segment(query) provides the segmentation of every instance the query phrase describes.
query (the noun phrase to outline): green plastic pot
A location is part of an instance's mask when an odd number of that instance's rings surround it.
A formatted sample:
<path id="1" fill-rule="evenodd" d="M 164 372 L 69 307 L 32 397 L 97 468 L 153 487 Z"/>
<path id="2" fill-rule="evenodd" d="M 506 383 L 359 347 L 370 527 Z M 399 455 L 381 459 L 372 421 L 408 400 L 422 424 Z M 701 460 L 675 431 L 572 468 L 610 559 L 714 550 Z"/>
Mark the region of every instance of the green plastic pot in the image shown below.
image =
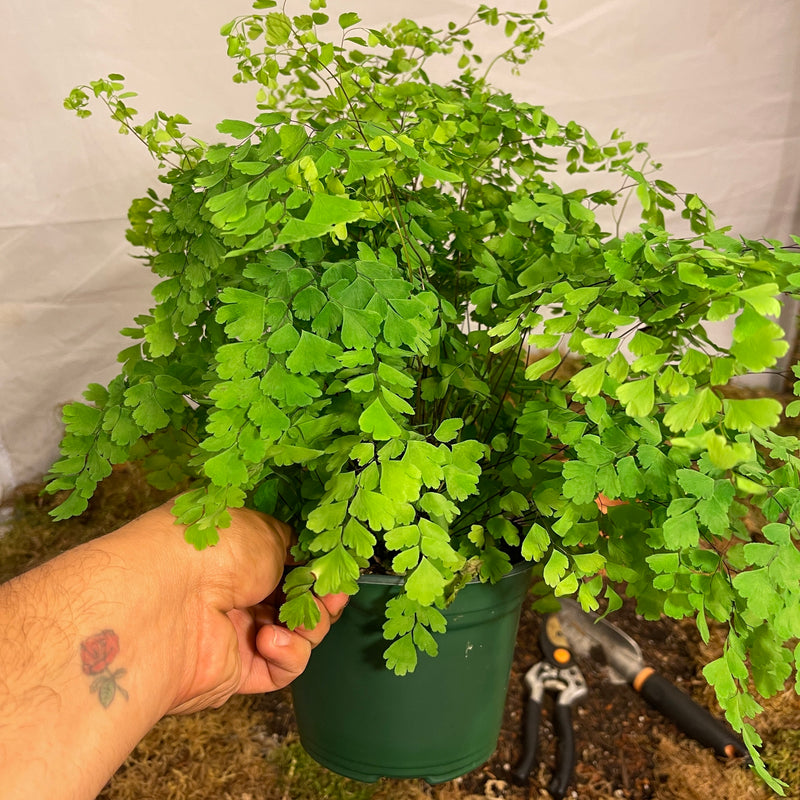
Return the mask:
<path id="1" fill-rule="evenodd" d="M 495 584 L 470 583 L 462 589 L 445 612 L 448 622 L 446 634 L 438 635 L 439 653 L 435 658 L 421 655 L 415 672 L 399 678 L 386 668 L 382 655 L 387 643 L 382 637 L 385 601 L 398 592 L 402 579 L 386 576 L 362 576 L 358 592 L 323 642 L 314 650 L 307 669 L 292 685 L 295 713 L 302 745 L 316 761 L 337 773 L 369 783 L 382 777 L 421 778 L 436 784 L 469 772 L 488 760 L 495 748 L 501 725 L 521 608 L 529 586 L 531 566 L 523 563 Z"/>

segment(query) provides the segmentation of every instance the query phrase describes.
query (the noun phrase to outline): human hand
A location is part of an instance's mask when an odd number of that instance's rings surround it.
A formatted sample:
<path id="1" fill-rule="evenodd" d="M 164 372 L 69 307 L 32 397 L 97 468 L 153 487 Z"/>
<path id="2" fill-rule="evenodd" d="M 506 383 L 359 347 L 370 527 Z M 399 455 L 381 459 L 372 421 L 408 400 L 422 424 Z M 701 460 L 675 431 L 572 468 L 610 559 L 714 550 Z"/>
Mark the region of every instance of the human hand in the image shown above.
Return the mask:
<path id="1" fill-rule="evenodd" d="M 184 575 L 181 603 L 185 633 L 178 688 L 168 713 L 189 713 L 210 707 L 219 707 L 235 693 L 263 693 L 283 688 L 304 670 L 314 646 L 322 640 L 347 603 L 347 594 L 332 595 L 317 599 L 321 619 L 312 631 L 301 628 L 291 631 L 276 622 L 275 592 L 282 580 L 291 533 L 287 525 L 259 512 L 243 509 L 231 510 L 232 526 L 223 530 L 218 544 L 198 552 L 185 542 L 175 526 L 174 519 L 167 504 L 140 517 L 132 525 L 163 529 L 169 525 L 169 549 L 179 574 Z"/>
<path id="2" fill-rule="evenodd" d="M 288 631 L 274 622 L 276 618 L 268 600 L 281 581 L 290 535 L 288 526 L 254 511 L 232 511 L 232 525 L 223 531 L 218 545 L 199 552 L 188 545 L 168 506 L 161 506 L 110 533 L 72 549 L 0 586 L 0 769 L 3 798 L 94 798 L 134 746 L 165 713 L 190 712 L 223 704 L 235 692 L 266 692 L 285 686 L 304 669 L 313 646 L 321 640 L 347 601 L 343 594 L 319 599 L 321 620 L 313 631 Z"/>

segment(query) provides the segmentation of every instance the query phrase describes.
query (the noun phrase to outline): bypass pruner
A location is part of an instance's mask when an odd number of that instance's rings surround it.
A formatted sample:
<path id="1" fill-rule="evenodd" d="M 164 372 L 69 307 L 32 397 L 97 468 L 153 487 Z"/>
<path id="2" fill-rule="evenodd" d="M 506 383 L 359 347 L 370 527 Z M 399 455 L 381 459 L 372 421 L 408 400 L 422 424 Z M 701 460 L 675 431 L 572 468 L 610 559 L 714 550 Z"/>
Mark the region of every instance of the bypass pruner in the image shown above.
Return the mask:
<path id="1" fill-rule="evenodd" d="M 576 759 L 572 720 L 572 706 L 587 695 L 587 686 L 581 671 L 576 665 L 567 640 L 555 615 L 549 615 L 544 618 L 540 635 L 540 644 L 544 658 L 527 671 L 525 678 L 525 683 L 530 692 L 526 713 L 523 756 L 511 775 L 516 783 L 526 783 L 536 762 L 542 704 L 546 693 L 554 695 L 554 726 L 558 744 L 557 767 L 548 787 L 549 794 L 556 800 L 563 798 L 572 777 Z"/>

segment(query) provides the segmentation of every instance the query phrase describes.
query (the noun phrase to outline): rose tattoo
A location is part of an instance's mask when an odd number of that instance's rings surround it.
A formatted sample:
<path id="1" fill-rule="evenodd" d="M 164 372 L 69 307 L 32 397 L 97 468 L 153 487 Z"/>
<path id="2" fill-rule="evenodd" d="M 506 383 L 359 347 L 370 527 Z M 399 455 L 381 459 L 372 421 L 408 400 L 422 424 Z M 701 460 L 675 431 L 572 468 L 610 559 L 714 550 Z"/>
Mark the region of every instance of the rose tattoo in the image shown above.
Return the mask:
<path id="1" fill-rule="evenodd" d="M 118 684 L 118 679 L 127 672 L 123 669 L 118 669 L 113 672 L 108 667 L 119 652 L 119 639 L 115 632 L 107 629 L 88 638 L 81 643 L 80 650 L 83 672 L 90 676 L 95 676 L 89 691 L 96 692 L 101 703 L 105 709 L 109 706 L 118 692 L 127 700 L 128 692 Z"/>

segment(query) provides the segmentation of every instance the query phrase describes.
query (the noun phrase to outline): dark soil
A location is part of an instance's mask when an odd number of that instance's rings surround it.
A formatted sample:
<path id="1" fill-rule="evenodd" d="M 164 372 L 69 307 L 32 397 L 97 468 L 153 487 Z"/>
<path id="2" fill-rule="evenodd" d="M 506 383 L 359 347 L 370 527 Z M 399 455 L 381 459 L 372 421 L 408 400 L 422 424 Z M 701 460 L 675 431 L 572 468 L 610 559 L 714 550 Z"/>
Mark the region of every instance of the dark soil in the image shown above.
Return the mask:
<path id="1" fill-rule="evenodd" d="M 527 786 L 513 786 L 509 774 L 520 755 L 524 707 L 527 701 L 523 674 L 540 658 L 538 643 L 539 617 L 527 607 L 523 612 L 502 729 L 495 754 L 486 765 L 456 780 L 432 788 L 421 781 L 382 781 L 371 786 L 343 779 L 314 764 L 299 748 L 289 692 L 232 700 L 222 709 L 181 718 L 166 718 L 146 737 L 101 795 L 104 800 L 320 800 L 343 798 L 354 800 L 473 800 L 479 798 L 518 800 L 549 797 L 546 791 L 557 758 L 552 723 L 552 697 L 546 701 L 541 727 L 539 764 Z M 662 798 L 668 800 L 720 798 L 762 800 L 773 796 L 760 781 L 738 764 L 722 764 L 710 751 L 687 739 L 671 722 L 652 709 L 629 687 L 611 682 L 604 666 L 580 661 L 590 693 L 574 711 L 577 763 L 573 782 L 567 796 L 590 800 Z M 39 494 L 40 486 L 23 487 L 7 508 L 0 544 L 0 582 L 87 538 L 106 533 L 167 498 L 148 487 L 137 469 L 127 466 L 119 469 L 106 481 L 83 517 L 63 523 L 53 524 L 46 513 L 55 501 Z M 639 642 L 646 661 L 719 717 L 714 695 L 701 676 L 702 665 L 717 656 L 722 637 L 705 647 L 692 624 L 670 620 L 644 622 L 627 604 L 613 619 Z M 799 799 L 800 699 L 788 686 L 786 692 L 769 702 L 757 725 L 765 741 L 764 756 L 773 774 L 794 785 L 787 795 Z"/>

